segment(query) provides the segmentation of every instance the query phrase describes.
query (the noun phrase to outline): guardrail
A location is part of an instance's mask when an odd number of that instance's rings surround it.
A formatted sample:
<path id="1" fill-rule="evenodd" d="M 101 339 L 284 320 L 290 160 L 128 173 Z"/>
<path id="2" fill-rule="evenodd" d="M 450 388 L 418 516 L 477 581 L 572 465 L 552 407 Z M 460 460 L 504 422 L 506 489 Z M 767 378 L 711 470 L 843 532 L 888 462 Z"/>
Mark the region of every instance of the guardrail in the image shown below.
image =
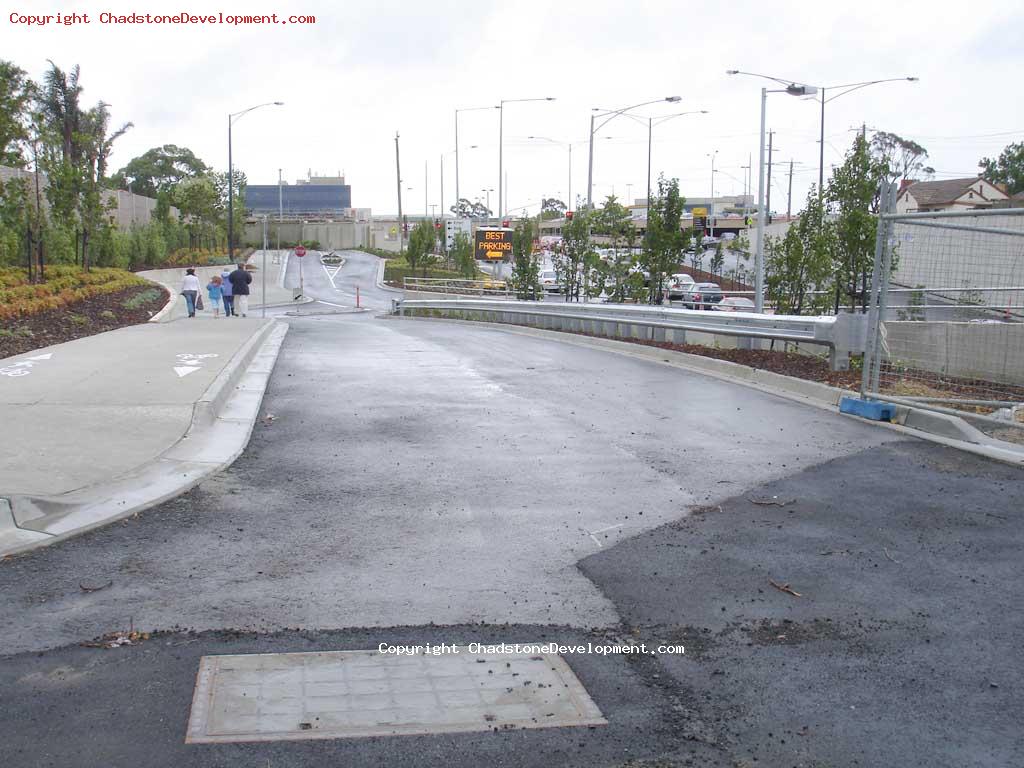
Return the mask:
<path id="1" fill-rule="evenodd" d="M 486 279 L 482 280 L 445 278 L 425 278 L 405 277 L 403 281 L 403 290 L 422 292 L 433 292 L 451 295 L 484 296 L 512 296 L 513 292 L 508 287 L 505 281 L 498 279 Z"/>
<path id="2" fill-rule="evenodd" d="M 868 317 L 857 314 L 841 314 L 834 316 L 798 316 L 693 310 L 659 307 L 598 304 L 563 304 L 522 301 L 490 301 L 483 299 L 395 299 L 392 306 L 392 314 L 440 316 L 541 327 L 549 329 L 582 332 L 602 336 L 685 343 L 687 331 L 753 340 L 768 339 L 812 344 L 828 347 L 831 370 L 848 369 L 850 354 L 864 352 Z"/>

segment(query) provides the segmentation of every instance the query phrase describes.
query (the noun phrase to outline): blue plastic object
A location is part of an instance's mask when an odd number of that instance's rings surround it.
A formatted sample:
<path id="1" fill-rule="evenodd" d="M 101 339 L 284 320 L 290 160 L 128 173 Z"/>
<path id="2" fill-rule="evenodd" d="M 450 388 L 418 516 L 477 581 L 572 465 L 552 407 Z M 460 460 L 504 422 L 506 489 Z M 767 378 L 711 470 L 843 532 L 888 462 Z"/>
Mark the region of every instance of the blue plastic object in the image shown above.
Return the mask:
<path id="1" fill-rule="evenodd" d="M 840 401 L 840 412 L 853 415 L 872 420 L 883 421 L 892 421 L 896 416 L 896 406 L 892 404 L 866 400 L 850 397 L 843 397 Z"/>

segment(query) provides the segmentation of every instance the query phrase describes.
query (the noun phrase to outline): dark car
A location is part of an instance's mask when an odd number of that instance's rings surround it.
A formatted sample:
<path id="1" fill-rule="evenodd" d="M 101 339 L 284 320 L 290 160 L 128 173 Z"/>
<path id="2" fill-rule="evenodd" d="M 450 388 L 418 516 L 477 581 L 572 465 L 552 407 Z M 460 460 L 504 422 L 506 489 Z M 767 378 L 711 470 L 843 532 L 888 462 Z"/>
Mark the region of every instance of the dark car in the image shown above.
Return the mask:
<path id="1" fill-rule="evenodd" d="M 684 306 L 689 309 L 699 309 L 710 310 L 714 309 L 717 304 L 722 301 L 723 295 L 719 285 L 712 283 L 698 283 L 693 285 L 683 298 Z"/>

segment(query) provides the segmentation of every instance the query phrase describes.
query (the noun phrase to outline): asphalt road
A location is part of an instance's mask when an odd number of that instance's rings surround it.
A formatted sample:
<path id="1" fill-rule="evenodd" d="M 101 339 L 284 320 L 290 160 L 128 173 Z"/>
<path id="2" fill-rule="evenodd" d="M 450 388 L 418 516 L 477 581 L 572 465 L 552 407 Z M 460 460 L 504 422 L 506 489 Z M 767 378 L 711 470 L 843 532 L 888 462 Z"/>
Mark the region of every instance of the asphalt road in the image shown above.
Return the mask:
<path id="1" fill-rule="evenodd" d="M 779 398 L 634 358 L 494 328 L 436 321 L 385 319 L 310 303 L 292 323 L 248 449 L 232 467 L 178 499 L 112 526 L 0 563 L 0 646 L 0 736 L 7 765 L 429 765 L 588 766 L 749 765 L 1010 765 L 1022 762 L 1020 559 L 1024 497 L 1019 472 Z M 573 639 L 681 640 L 689 648 L 685 657 L 572 657 L 567 659 L 610 722 L 601 728 L 221 746 L 182 743 L 199 656 L 212 653 L 376 647 L 379 642 Z M 354 254 L 333 284 L 318 263 L 306 273 L 308 293 L 345 306 L 345 286 L 367 278 L 377 259 Z M 162 632 L 136 647 L 100 651 L 78 643 L 129 626 Z M 369 287 L 360 295 L 383 307 L 391 295 Z M 802 594 L 799 598 L 770 586 L 769 578 Z"/>

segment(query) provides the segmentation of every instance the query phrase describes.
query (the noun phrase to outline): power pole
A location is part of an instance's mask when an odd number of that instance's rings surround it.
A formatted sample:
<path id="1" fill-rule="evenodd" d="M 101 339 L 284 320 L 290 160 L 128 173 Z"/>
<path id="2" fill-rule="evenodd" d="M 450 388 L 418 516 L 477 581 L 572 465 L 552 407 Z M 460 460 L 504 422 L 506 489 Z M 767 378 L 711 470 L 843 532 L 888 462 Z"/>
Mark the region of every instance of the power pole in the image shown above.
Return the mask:
<path id="1" fill-rule="evenodd" d="M 399 134 L 396 130 L 395 140 L 396 158 L 397 202 L 398 200 L 398 227 L 400 242 L 399 254 L 404 250 L 404 226 L 402 212 L 401 180 L 400 165 L 399 140 Z"/>
<path id="2" fill-rule="evenodd" d="M 772 165 L 773 139 L 774 131 L 769 131 L 768 159 L 767 166 L 767 181 L 765 214 L 767 218 L 768 223 L 771 223 L 771 207 L 770 203 L 771 193 L 771 175 Z"/>

